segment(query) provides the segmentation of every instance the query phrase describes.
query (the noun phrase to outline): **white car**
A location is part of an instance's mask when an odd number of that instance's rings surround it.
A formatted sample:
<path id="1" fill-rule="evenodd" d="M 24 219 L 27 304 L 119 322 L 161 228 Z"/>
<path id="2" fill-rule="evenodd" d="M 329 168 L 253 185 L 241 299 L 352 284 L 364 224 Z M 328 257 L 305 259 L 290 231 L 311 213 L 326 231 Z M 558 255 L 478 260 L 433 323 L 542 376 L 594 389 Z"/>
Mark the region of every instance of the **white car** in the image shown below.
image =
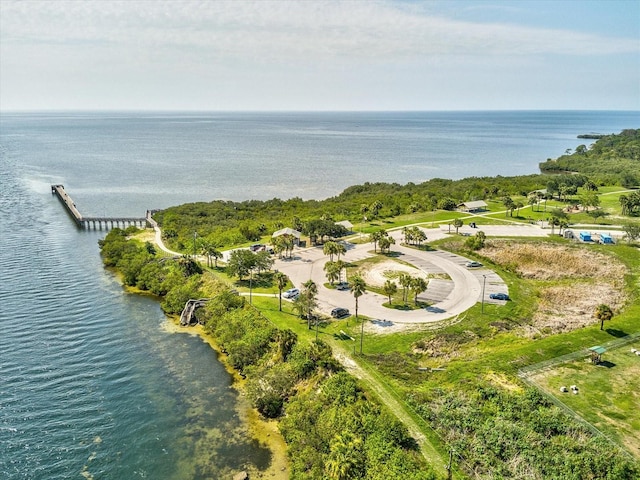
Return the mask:
<path id="1" fill-rule="evenodd" d="M 294 298 L 298 296 L 300 292 L 299 289 L 295 288 L 291 288 L 283 293 L 283 297 L 288 299 L 290 298 Z"/>

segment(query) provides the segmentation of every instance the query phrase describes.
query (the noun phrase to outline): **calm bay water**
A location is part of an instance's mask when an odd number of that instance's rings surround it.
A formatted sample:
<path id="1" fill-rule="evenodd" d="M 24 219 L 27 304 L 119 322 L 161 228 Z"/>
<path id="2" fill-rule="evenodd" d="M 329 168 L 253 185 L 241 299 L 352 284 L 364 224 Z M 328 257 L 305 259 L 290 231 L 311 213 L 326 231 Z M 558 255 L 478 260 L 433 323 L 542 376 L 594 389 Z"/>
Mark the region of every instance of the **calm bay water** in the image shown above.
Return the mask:
<path id="1" fill-rule="evenodd" d="M 51 113 L 0 114 L 0 424 L 0 479 L 134 478 L 175 479 L 220 478 L 247 465 L 265 469 L 271 459 L 268 450 L 249 440 L 238 414 L 238 397 L 213 351 L 196 336 L 170 334 L 156 300 L 124 293 L 117 281 L 102 268 L 96 243 L 105 233 L 77 230 L 49 189 L 52 183 L 63 183 L 84 215 L 141 216 L 146 209 L 214 199 L 323 198 L 337 194 L 349 185 L 375 181 L 416 183 L 435 177 L 453 178 L 537 173 L 537 163 L 590 140 L 576 140 L 578 133 L 616 133 L 625 128 L 639 128 L 639 112 L 455 112 L 447 113 L 263 113 Z"/>

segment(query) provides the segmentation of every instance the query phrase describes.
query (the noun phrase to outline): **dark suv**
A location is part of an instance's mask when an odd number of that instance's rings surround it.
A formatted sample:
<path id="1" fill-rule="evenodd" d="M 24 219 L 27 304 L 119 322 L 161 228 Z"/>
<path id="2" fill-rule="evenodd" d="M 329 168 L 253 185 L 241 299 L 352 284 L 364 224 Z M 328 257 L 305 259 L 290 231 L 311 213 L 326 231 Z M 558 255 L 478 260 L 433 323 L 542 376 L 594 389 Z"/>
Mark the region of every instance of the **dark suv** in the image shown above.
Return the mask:
<path id="1" fill-rule="evenodd" d="M 349 315 L 349 310 L 344 308 L 338 307 L 339 308 L 334 308 L 331 312 L 331 316 L 334 318 L 341 318 Z"/>

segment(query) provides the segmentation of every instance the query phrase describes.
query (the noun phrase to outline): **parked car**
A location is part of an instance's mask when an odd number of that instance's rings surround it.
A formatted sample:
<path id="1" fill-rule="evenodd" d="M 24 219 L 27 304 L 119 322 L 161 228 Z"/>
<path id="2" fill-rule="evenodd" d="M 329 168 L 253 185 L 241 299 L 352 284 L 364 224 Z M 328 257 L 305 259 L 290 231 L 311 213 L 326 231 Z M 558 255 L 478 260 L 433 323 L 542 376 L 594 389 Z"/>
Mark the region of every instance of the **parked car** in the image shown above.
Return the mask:
<path id="1" fill-rule="evenodd" d="M 470 261 L 466 263 L 466 267 L 474 268 L 477 267 L 481 267 L 483 266 L 482 263 L 475 261 Z"/>
<path id="2" fill-rule="evenodd" d="M 249 247 L 250 251 L 255 252 L 259 251 L 260 249 L 264 247 L 264 245 L 262 244 L 253 244 Z"/>
<path id="3" fill-rule="evenodd" d="M 349 284 L 346 282 L 341 282 L 336 285 L 336 289 L 339 290 L 343 291 L 344 290 L 349 290 L 350 288 Z"/>
<path id="4" fill-rule="evenodd" d="M 349 310 L 345 308 L 337 307 L 338 308 L 334 308 L 331 312 L 331 316 L 334 318 L 341 318 L 350 315 Z"/>
<path id="5" fill-rule="evenodd" d="M 300 293 L 299 289 L 295 288 L 291 288 L 283 293 L 283 297 L 288 299 L 291 298 L 296 298 Z"/>
<path id="6" fill-rule="evenodd" d="M 505 300 L 509 300 L 509 295 L 505 293 L 493 293 L 489 295 L 490 299 Z"/>

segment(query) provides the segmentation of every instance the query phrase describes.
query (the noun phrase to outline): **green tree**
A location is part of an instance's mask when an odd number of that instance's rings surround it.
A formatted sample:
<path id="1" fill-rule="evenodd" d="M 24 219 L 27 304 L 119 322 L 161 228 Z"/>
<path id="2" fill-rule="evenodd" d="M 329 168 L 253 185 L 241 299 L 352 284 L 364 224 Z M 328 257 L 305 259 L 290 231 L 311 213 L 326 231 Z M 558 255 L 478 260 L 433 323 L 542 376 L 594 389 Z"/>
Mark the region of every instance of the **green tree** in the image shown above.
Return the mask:
<path id="1" fill-rule="evenodd" d="M 326 274 L 326 276 L 329 281 L 332 286 L 335 281 L 339 279 L 342 268 L 341 262 L 327 261 L 323 267 Z"/>
<path id="2" fill-rule="evenodd" d="M 516 205 L 512 198 L 506 195 L 503 199 L 503 204 L 506 210 L 505 211 L 505 215 L 506 217 L 509 213 L 512 217 L 513 215 L 513 211 L 516 207 Z"/>
<path id="3" fill-rule="evenodd" d="M 366 291 L 366 284 L 363 278 L 359 275 L 355 275 L 350 279 L 351 291 L 354 297 L 355 301 L 355 310 L 356 322 L 358 319 L 358 301 L 359 297 L 363 295 Z M 362 335 L 363 337 L 364 320 L 362 320 L 361 334 L 360 353 L 362 353 L 363 344 Z"/>
<path id="4" fill-rule="evenodd" d="M 389 301 L 389 305 L 393 304 L 392 303 L 392 296 L 396 294 L 397 290 L 397 284 L 391 280 L 386 280 L 382 288 L 382 292 L 387 296 Z"/>
<path id="5" fill-rule="evenodd" d="M 379 241 L 379 245 L 382 254 L 386 251 L 388 253 L 390 252 L 390 248 L 392 244 L 396 244 L 394 238 L 388 235 L 384 235 Z"/>
<path id="6" fill-rule="evenodd" d="M 289 278 L 284 273 L 280 272 L 276 272 L 274 276 L 279 292 L 279 311 L 282 311 L 282 292 L 287 285 L 289 281 Z"/>
<path id="7" fill-rule="evenodd" d="M 458 233 L 459 228 L 463 226 L 463 222 L 460 218 L 456 218 L 455 220 L 454 218 L 453 224 L 456 230 L 456 236 Z"/>
<path id="8" fill-rule="evenodd" d="M 403 303 L 405 304 L 407 303 L 408 295 L 408 290 L 410 287 L 411 283 L 411 279 L 412 277 L 408 274 L 403 272 L 399 275 L 398 280 L 399 285 L 403 288 Z"/>
<path id="9" fill-rule="evenodd" d="M 417 305 L 418 301 L 417 299 L 419 294 L 420 294 L 426 290 L 428 286 L 428 281 L 421 277 L 412 277 L 410 284 L 410 289 L 414 296 L 414 304 Z"/>
<path id="10" fill-rule="evenodd" d="M 350 479 L 363 478 L 365 461 L 365 457 L 363 451 L 363 442 L 361 438 L 353 433 L 348 431 L 343 431 L 341 434 L 335 435 L 329 446 L 329 454 L 325 466 L 325 472 L 329 479 L 334 480 L 346 480 Z"/>
<path id="11" fill-rule="evenodd" d="M 338 243 L 333 241 L 329 241 L 324 244 L 323 248 L 323 252 L 324 254 L 329 256 L 329 261 L 333 263 L 333 257 L 337 254 L 338 250 Z"/>
<path id="12" fill-rule="evenodd" d="M 595 310 L 594 315 L 600 322 L 600 330 L 603 330 L 604 322 L 611 320 L 614 314 L 612 310 L 608 305 L 604 304 L 599 304 Z"/>
<path id="13" fill-rule="evenodd" d="M 240 281 L 256 266 L 256 255 L 248 249 L 236 249 L 231 252 L 227 264 L 227 273 L 231 276 L 237 276 Z"/>
<path id="14" fill-rule="evenodd" d="M 625 233 L 625 237 L 630 244 L 639 238 L 640 238 L 640 225 L 636 224 L 628 223 L 623 226 L 623 230 Z"/>
<path id="15" fill-rule="evenodd" d="M 370 243 L 374 243 L 374 253 L 377 252 L 377 245 L 380 240 L 385 236 L 387 235 L 386 231 L 384 229 L 380 229 L 373 232 L 369 235 L 369 241 Z"/>
<path id="16" fill-rule="evenodd" d="M 310 279 L 303 284 L 303 290 L 299 296 L 302 300 L 304 307 L 308 323 L 308 329 L 312 328 L 311 327 L 311 321 L 313 309 L 317 307 L 317 301 L 316 299 L 318 291 L 317 286 L 314 281 Z"/>
<path id="17" fill-rule="evenodd" d="M 377 200 L 373 202 L 369 208 L 369 210 L 372 214 L 373 218 L 377 218 L 381 209 L 382 209 L 383 205 L 380 201 Z"/>

